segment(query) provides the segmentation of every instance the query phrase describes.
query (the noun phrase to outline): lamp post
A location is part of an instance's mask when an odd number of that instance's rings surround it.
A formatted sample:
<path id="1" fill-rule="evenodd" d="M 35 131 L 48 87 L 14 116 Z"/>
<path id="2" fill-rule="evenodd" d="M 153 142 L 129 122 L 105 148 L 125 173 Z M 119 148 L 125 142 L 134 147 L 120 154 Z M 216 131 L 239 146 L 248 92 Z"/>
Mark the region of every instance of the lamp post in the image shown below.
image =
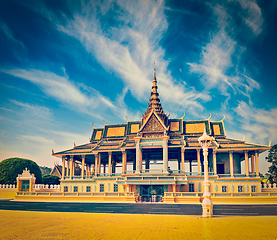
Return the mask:
<path id="1" fill-rule="evenodd" d="M 212 217 L 213 213 L 213 206 L 211 198 L 211 194 L 209 188 L 210 184 L 208 174 L 208 149 L 214 139 L 214 138 L 208 135 L 207 134 L 205 128 L 203 134 L 198 140 L 203 150 L 204 162 L 204 193 L 203 195 L 204 199 L 202 203 L 202 217 L 207 218 Z"/>

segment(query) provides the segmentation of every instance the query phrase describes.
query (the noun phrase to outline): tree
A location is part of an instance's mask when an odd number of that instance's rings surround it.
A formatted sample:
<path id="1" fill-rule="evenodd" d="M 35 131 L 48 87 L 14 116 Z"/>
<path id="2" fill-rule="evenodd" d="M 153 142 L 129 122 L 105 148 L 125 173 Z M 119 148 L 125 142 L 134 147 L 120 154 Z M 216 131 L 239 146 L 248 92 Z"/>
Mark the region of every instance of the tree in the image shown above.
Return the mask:
<path id="1" fill-rule="evenodd" d="M 51 173 L 52 169 L 52 168 L 47 167 L 43 166 L 39 166 L 42 173 L 42 175 L 47 175 Z"/>
<path id="2" fill-rule="evenodd" d="M 268 174 L 270 183 L 277 183 L 277 144 L 274 144 L 269 151 L 269 153 L 266 159 L 272 165 L 269 167 Z"/>
<path id="3" fill-rule="evenodd" d="M 42 176 L 41 171 L 39 167 L 34 161 L 26 159 L 18 158 L 10 158 L 4 160 L 0 162 L 0 184 L 16 184 L 16 179 L 18 176 L 18 174 L 22 174 L 23 171 L 26 167 L 36 178 L 36 183 L 40 184 L 41 182 L 42 184 Z"/>
<path id="4" fill-rule="evenodd" d="M 42 183 L 45 184 L 51 185 L 51 184 L 55 185 L 59 185 L 60 183 L 59 177 L 54 175 L 49 175 L 49 174 L 47 175 L 43 175 L 42 178 Z"/>

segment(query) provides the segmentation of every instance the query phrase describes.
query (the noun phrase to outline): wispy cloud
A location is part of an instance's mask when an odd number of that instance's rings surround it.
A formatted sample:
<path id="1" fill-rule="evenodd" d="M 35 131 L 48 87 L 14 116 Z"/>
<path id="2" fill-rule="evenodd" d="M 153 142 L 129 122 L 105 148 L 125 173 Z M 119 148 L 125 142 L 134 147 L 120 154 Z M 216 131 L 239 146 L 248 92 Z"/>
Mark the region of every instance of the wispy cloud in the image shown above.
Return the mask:
<path id="1" fill-rule="evenodd" d="M 50 111 L 47 107 L 35 105 L 32 105 L 28 103 L 25 103 L 14 100 L 8 100 L 11 102 L 16 105 L 21 107 L 24 110 L 22 111 L 26 117 L 28 117 L 33 120 L 34 118 L 37 122 L 38 118 L 43 119 L 48 121 L 50 120 L 52 115 Z M 20 112 L 19 110 L 18 113 Z"/>
<path id="2" fill-rule="evenodd" d="M 237 0 L 240 4 L 242 8 L 246 11 L 247 11 L 247 14 L 242 14 L 242 17 L 247 26 L 250 27 L 253 32 L 253 33 L 257 35 L 261 33 L 262 29 L 263 20 L 261 10 L 260 8 L 255 1 L 251 0 Z"/>
<path id="3" fill-rule="evenodd" d="M 149 98 L 149 94 L 151 87 L 151 81 L 153 74 L 153 63 L 156 62 L 157 70 L 157 76 L 159 84 L 159 90 L 164 101 L 170 103 L 180 104 L 185 108 L 189 106 L 197 109 L 202 109 L 201 103 L 196 100 L 206 101 L 210 99 L 206 93 L 198 92 L 193 88 L 186 88 L 184 84 L 177 84 L 168 68 L 168 61 L 165 57 L 165 50 L 158 44 L 167 30 L 168 24 L 165 13 L 165 4 L 163 0 L 153 1 L 141 1 L 133 2 L 122 0 L 117 1 L 91 1 L 87 3 L 82 3 L 80 12 L 74 12 L 72 17 L 65 17 L 60 21 L 60 13 L 55 13 L 40 7 L 33 8 L 55 24 L 58 30 L 80 41 L 88 53 L 100 63 L 107 71 L 111 71 L 121 78 L 130 92 L 137 100 L 142 102 Z M 112 24 L 110 24 L 110 16 L 113 16 Z"/>
<path id="4" fill-rule="evenodd" d="M 9 70 L 3 69 L 0 71 L 22 79 L 27 80 L 39 86 L 43 91 L 49 95 L 66 103 L 71 104 L 75 106 L 79 104 L 84 105 L 88 103 L 87 99 L 77 88 L 74 83 L 69 81 L 67 76 L 60 76 L 56 74 L 51 72 L 34 69 L 15 69 Z"/>
<path id="5" fill-rule="evenodd" d="M 250 93 L 255 89 L 260 89 L 259 83 L 252 78 L 247 73 L 246 67 L 242 66 L 240 60 L 241 56 L 245 49 L 244 47 L 239 45 L 234 38 L 235 38 L 232 34 L 235 30 L 229 31 L 236 26 L 233 24 L 232 17 L 228 14 L 223 6 L 217 5 L 213 8 L 217 21 L 219 30 L 214 33 L 211 33 L 211 38 L 209 43 L 202 48 L 200 63 L 188 63 L 191 72 L 197 73 L 201 76 L 201 80 L 204 86 L 208 89 L 216 88 L 220 90 L 221 94 L 229 96 L 232 93 L 240 93 L 250 98 Z"/>
<path id="6" fill-rule="evenodd" d="M 271 110 L 258 109 L 245 103 L 246 102 L 241 101 L 235 111 L 240 118 L 242 124 L 241 128 L 247 131 L 251 135 L 250 137 L 254 142 L 268 144 L 269 140 L 272 140 L 273 142 L 277 142 L 277 108 L 269 109 Z"/>
<path id="7" fill-rule="evenodd" d="M 23 43 L 19 40 L 15 38 L 13 33 L 12 31 L 4 22 L 0 21 L 0 33 L 1 31 L 3 32 L 5 37 L 11 42 L 16 45 L 20 46 L 20 47 L 25 49 L 25 47 Z"/>
<path id="8" fill-rule="evenodd" d="M 69 80 L 67 75 L 61 76 L 56 74 L 52 72 L 35 69 L 13 69 L 9 70 L 5 69 L 0 70 L 3 72 L 22 79 L 27 80 L 39 86 L 42 91 L 48 96 L 52 97 L 63 104 L 68 106 L 76 111 L 83 112 L 94 116 L 102 119 L 102 117 L 98 115 L 99 111 L 92 111 L 100 107 L 103 108 L 113 108 L 114 106 L 109 100 L 93 88 L 89 88 L 90 93 L 85 94 L 88 89 L 80 89 L 74 82 Z M 18 102 L 12 101 L 18 105 L 27 107 L 28 106 Z"/>

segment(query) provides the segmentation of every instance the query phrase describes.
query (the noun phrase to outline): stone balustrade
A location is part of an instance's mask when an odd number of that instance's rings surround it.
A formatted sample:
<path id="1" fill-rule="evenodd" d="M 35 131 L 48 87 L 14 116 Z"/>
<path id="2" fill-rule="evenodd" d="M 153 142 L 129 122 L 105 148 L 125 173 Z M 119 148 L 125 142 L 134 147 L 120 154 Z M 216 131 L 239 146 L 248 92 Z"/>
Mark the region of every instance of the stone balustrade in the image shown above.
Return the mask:
<path id="1" fill-rule="evenodd" d="M 60 190 L 60 185 L 54 185 L 50 184 L 52 185 L 44 184 L 46 185 L 42 184 L 34 184 L 33 187 L 33 189 L 39 190 L 40 189 L 56 189 Z"/>
<path id="2" fill-rule="evenodd" d="M 17 188 L 15 184 L 0 184 L 0 189 L 16 189 Z"/>
<path id="3" fill-rule="evenodd" d="M 271 184 L 269 183 L 267 184 L 262 184 L 262 189 L 277 189 L 276 183 Z"/>

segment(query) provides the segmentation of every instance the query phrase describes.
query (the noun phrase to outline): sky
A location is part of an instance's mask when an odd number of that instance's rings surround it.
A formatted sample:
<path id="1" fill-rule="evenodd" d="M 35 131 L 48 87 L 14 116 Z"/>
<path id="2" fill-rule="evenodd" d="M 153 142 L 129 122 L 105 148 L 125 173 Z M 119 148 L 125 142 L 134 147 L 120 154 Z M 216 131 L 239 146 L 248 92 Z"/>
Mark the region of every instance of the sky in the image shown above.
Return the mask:
<path id="1" fill-rule="evenodd" d="M 115 124 L 126 123 L 126 115 L 129 121 L 137 121 L 146 110 L 150 96 L 155 62 L 159 94 L 164 111 L 170 114 L 170 118 L 181 118 L 185 112 L 185 120 L 205 120 L 211 115 L 211 121 L 219 121 L 225 116 L 225 128 L 228 137 L 242 140 L 245 136 L 246 142 L 268 145 L 271 140 L 273 145 L 277 143 L 277 99 L 276 95 L 277 79 L 277 49 L 276 45 L 277 33 L 277 1 L 271 0 L 254 1 L 250 0 L 202 1 L 191 0 L 175 1 L 133 1 L 127 0 L 59 1 L 37 1 L 33 0 L 17 1 L 0 1 L 0 160 L 12 157 L 21 157 L 34 160 L 41 166 L 53 167 L 54 163 L 60 163 L 60 159 L 51 156 L 52 148 L 56 152 L 72 148 L 74 144 L 78 145 L 88 143 L 94 126 L 101 129 L 104 120 L 106 124 Z M 260 172 L 266 173 L 269 165 L 264 159 L 267 153 L 260 154 Z"/>

